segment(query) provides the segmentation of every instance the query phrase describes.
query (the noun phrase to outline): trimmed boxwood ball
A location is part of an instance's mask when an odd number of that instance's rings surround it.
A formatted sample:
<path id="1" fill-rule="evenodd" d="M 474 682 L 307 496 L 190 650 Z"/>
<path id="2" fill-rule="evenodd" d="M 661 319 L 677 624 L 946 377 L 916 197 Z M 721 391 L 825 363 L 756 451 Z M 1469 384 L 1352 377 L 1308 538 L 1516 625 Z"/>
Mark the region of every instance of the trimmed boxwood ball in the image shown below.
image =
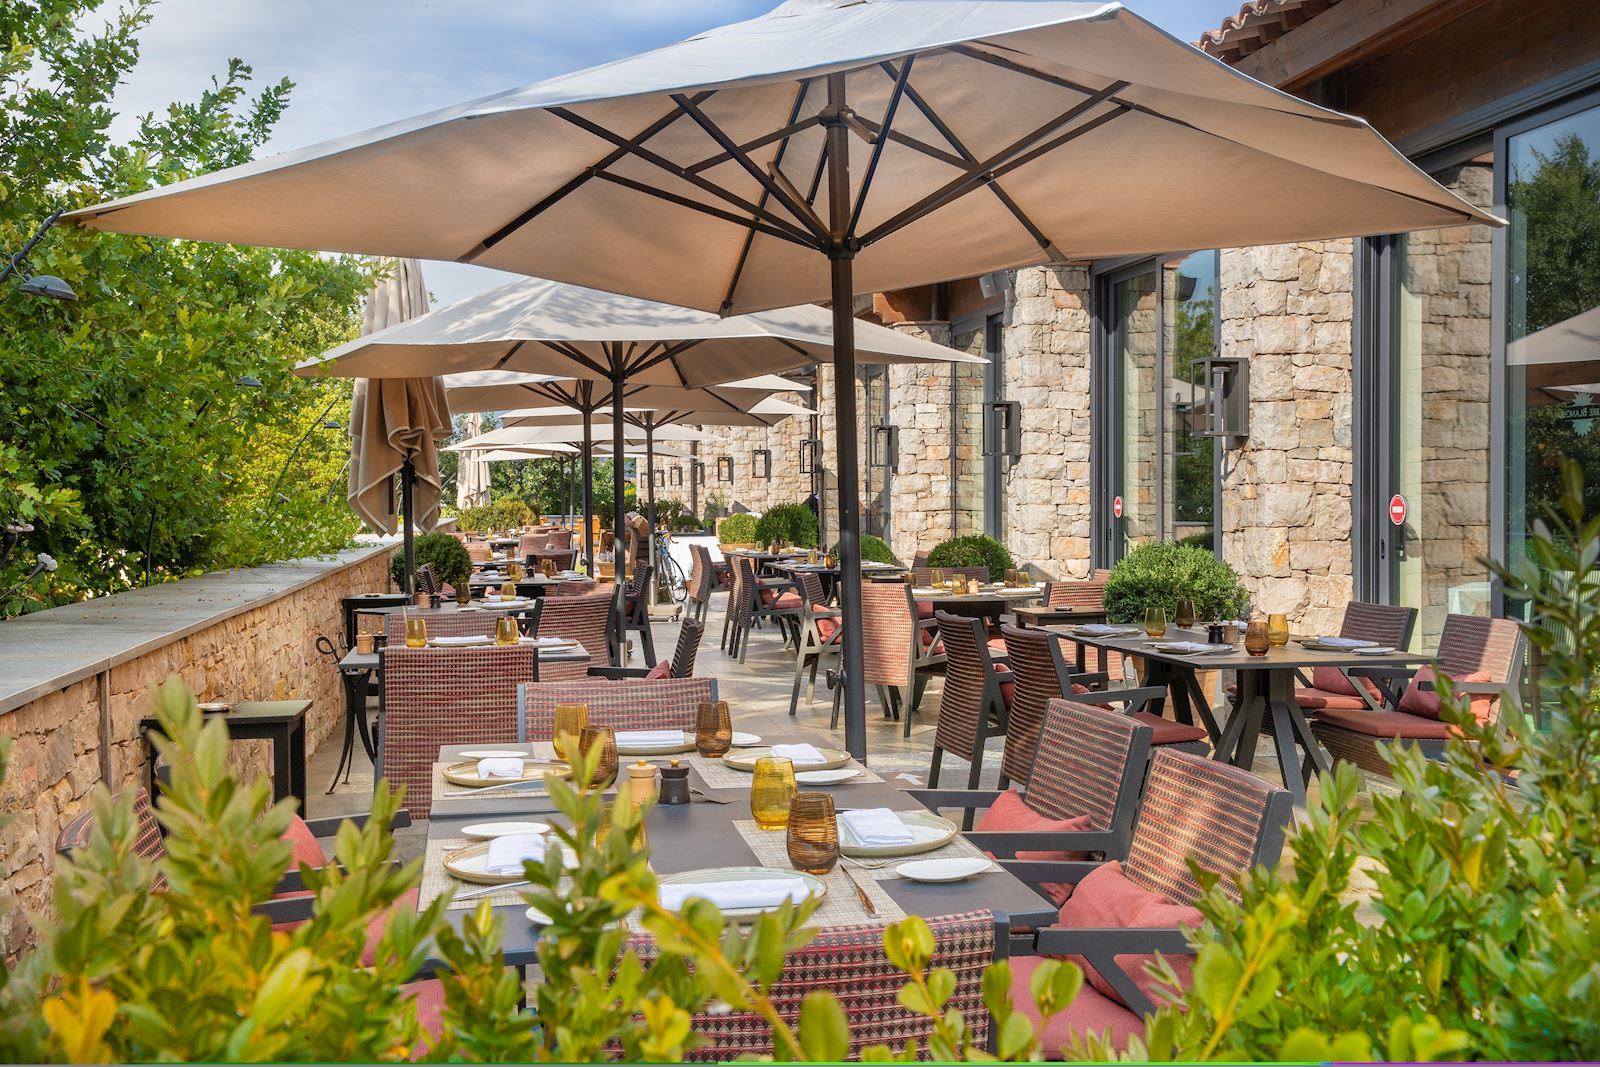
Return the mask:
<path id="1" fill-rule="evenodd" d="M 741 513 L 725 517 L 718 527 L 717 537 L 720 544 L 746 544 L 755 543 L 757 521 L 754 515 L 747 513 Z"/>
<path id="2" fill-rule="evenodd" d="M 1170 620 L 1179 597 L 1193 600 L 1198 619 L 1205 620 L 1238 618 L 1248 612 L 1249 596 L 1233 569 L 1211 551 L 1191 544 L 1155 542 L 1138 546 L 1112 568 L 1104 589 L 1104 603 L 1109 620 L 1118 623 L 1142 623 L 1147 607 L 1162 605 Z"/>
<path id="3" fill-rule="evenodd" d="M 788 545 L 804 548 L 815 548 L 818 542 L 818 529 L 816 515 L 804 504 L 793 503 L 774 506 L 766 511 L 756 523 L 754 540 L 759 544 L 765 544 L 775 541 Z"/>
<path id="4" fill-rule="evenodd" d="M 1015 567 L 1013 557 L 1005 546 L 995 539 L 986 535 L 970 535 L 951 539 L 939 544 L 929 553 L 927 567 L 963 567 L 986 566 L 992 579 Z"/>
<path id="5" fill-rule="evenodd" d="M 449 534 L 436 532 L 419 536 L 414 543 L 414 560 L 416 568 L 431 563 L 439 582 L 457 588 L 468 581 L 471 570 L 470 557 L 465 546 Z M 402 550 L 395 554 L 391 563 L 391 575 L 397 588 L 404 588 L 404 554 Z"/>
<path id="6" fill-rule="evenodd" d="M 889 564 L 894 564 L 898 562 L 895 558 L 889 545 L 882 539 L 874 535 L 862 535 L 859 540 L 862 561 Z M 840 554 L 839 542 L 834 542 L 831 551 L 836 556 Z"/>

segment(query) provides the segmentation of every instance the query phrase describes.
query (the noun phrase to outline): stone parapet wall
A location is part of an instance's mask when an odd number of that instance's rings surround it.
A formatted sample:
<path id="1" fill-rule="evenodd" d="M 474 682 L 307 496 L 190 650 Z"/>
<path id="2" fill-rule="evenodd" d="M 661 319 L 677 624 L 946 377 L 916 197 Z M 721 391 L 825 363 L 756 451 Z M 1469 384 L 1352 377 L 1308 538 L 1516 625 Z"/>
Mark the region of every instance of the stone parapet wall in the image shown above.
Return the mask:
<path id="1" fill-rule="evenodd" d="M 174 672 L 202 699 L 271 699 L 281 680 L 286 695 L 314 700 L 308 726 L 308 753 L 342 726 L 344 701 L 339 675 L 314 645 L 320 634 L 342 643 L 342 596 L 388 588 L 389 549 L 350 552 L 309 579 L 285 581 L 275 594 L 261 576 L 295 571 L 295 563 L 201 577 L 42 613 L 0 625 L 0 644 L 15 650 L 33 628 L 55 626 L 51 614 L 71 615 L 67 622 L 104 628 L 109 646 L 122 618 L 143 637 L 161 617 L 154 597 L 222 601 L 214 620 L 164 641 L 154 632 L 130 658 L 115 657 L 87 676 L 63 680 L 62 685 L 0 712 L 0 734 L 13 737 L 9 774 L 0 793 L 0 813 L 12 821 L 0 833 L 0 951 L 11 958 L 31 941 L 25 911 L 48 913 L 54 842 L 60 829 L 86 807 L 91 790 L 103 781 L 114 791 L 146 781 L 145 749 L 138 726 L 151 709 L 151 692 Z M 254 742 L 235 744 L 232 756 L 240 775 L 248 780 L 268 773 L 268 744 Z M 238 609 L 228 607 L 229 589 L 251 593 L 231 597 Z M 91 630 L 79 642 L 94 643 L 98 638 Z M 116 610 L 120 599 L 128 602 L 126 611 Z"/>

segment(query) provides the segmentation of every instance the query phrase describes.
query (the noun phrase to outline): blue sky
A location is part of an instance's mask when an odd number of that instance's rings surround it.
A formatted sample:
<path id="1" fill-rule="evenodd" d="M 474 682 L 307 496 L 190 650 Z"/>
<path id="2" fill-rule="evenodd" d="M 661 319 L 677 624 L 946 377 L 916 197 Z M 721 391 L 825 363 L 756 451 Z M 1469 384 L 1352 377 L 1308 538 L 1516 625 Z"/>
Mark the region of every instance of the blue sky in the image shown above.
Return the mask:
<path id="1" fill-rule="evenodd" d="M 163 0 L 143 36 L 140 66 L 118 95 L 119 134 L 132 130 L 132 116 L 195 97 L 233 56 L 252 65 L 261 83 L 288 76 L 297 86 L 269 151 L 293 148 L 671 43 L 701 30 L 762 14 L 779 0 L 493 0 L 470 3 L 447 0 Z M 1239 0 L 1130 0 L 1126 5 L 1186 41 L 1239 10 Z M 505 278 L 495 272 L 463 265 L 429 263 L 423 273 L 436 299 L 445 303 L 480 291 Z"/>

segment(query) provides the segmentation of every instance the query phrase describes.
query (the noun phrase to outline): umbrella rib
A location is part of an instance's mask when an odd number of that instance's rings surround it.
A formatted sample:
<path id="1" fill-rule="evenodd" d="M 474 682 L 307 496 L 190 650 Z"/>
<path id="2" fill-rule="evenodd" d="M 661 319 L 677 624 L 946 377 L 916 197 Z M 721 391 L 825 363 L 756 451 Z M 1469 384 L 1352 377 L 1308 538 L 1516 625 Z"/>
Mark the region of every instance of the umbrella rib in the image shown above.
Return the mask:
<path id="1" fill-rule="evenodd" d="M 746 154 L 779 140 L 785 140 L 820 123 L 820 116 L 813 116 L 796 122 L 792 117 L 788 125 L 737 146 L 738 152 Z M 692 173 L 699 173 L 735 159 L 733 152 L 725 151 L 684 168 Z M 802 79 L 802 87 L 811 80 Z"/>
<path id="2" fill-rule="evenodd" d="M 761 170 L 733 140 L 695 104 L 682 94 L 673 94 L 672 99 L 709 136 L 726 151 L 763 189 L 766 193 L 781 204 L 819 240 L 826 240 L 826 230 L 821 221 L 810 207 L 790 196 L 783 185 Z"/>
<path id="3" fill-rule="evenodd" d="M 908 55 L 905 60 L 886 105 L 880 131 L 875 137 L 871 152 L 844 235 L 855 233 L 868 196 L 870 187 L 884 150 L 889 140 L 888 133 L 891 129 L 896 112 L 908 86 L 908 81 L 915 57 Z"/>
<path id="4" fill-rule="evenodd" d="M 570 359 L 595 373 L 608 376 L 610 372 L 608 368 L 592 359 L 579 349 L 565 342 L 550 340 L 542 340 L 542 344 L 556 352 Z"/>
<path id="5" fill-rule="evenodd" d="M 886 136 L 889 140 L 958 169 L 964 169 L 974 160 L 966 159 L 938 148 L 909 134 L 893 130 L 885 132 L 880 125 L 863 115 L 856 118 L 876 137 Z M 891 78 L 895 74 L 890 67 Z M 881 66 L 889 67 L 887 63 Z M 908 99 L 912 95 L 908 92 Z"/>
<path id="6" fill-rule="evenodd" d="M 696 174 L 690 173 L 683 167 L 638 144 L 628 141 L 617 134 L 563 107 L 548 108 L 550 113 L 599 137 L 609 140 L 630 155 L 652 165 L 709 194 L 727 202 L 772 226 L 791 231 L 793 236 L 804 244 L 808 241 L 808 235 L 788 221 L 761 208 L 732 192 Z M 615 180 L 619 177 L 601 169 L 595 176 Z"/>
<path id="7" fill-rule="evenodd" d="M 487 251 L 585 184 L 596 173 L 606 169 L 627 154 L 627 148 L 619 146 L 599 162 L 574 177 L 481 242 L 480 250 Z M 640 144 L 663 131 L 682 117 L 682 111 L 674 109 L 650 125 L 630 142 Z M 698 95 L 699 101 L 708 98 L 712 93 L 708 91 Z M 468 254 L 467 259 L 477 258 L 478 249 Z"/>
<path id="8" fill-rule="evenodd" d="M 998 152 L 970 168 L 967 173 L 954 179 L 879 225 L 858 241 L 864 247 L 894 233 L 931 212 L 952 202 L 998 174 L 999 166 L 1104 102 L 1128 86 L 1129 82 L 1120 81 L 1114 83 L 1014 141 Z M 1119 110 L 1110 114 L 1117 114 L 1126 108 L 1119 104 Z M 1085 127 L 1068 133 L 1086 132 Z M 1099 124 L 1098 120 L 1087 128 Z"/>
<path id="9" fill-rule="evenodd" d="M 948 124 L 914 88 L 906 85 L 906 96 L 933 127 L 940 133 L 958 154 L 963 167 L 977 162 L 976 158 Z M 1060 261 L 1065 258 L 1058 248 L 994 179 L 986 183 L 996 197 L 1028 232 L 1039 246 L 1052 261 Z M 886 61 L 879 66 L 891 77 L 895 77 L 897 73 L 891 63 Z"/>
<path id="10" fill-rule="evenodd" d="M 734 296 L 748 261 L 756 231 L 750 228 L 744 235 L 739 253 L 719 310 L 725 316 L 731 312 Z M 787 128 L 792 129 L 809 90 L 811 79 L 801 79 L 789 116 L 790 124 Z M 775 175 L 781 175 L 781 164 L 789 144 L 789 135 L 784 135 L 781 140 L 770 164 Z M 764 205 L 767 194 L 764 189 L 759 202 Z"/>
<path id="11" fill-rule="evenodd" d="M 754 232 L 760 232 L 814 251 L 816 246 L 802 235 L 739 216 L 731 212 L 653 187 L 641 182 L 606 172 L 598 172 L 595 177 L 624 187 L 715 218 Z"/>
<path id="12" fill-rule="evenodd" d="M 1120 106 L 1119 107 L 1064 133 L 993 170 L 992 178 L 998 178 L 1009 174 L 1062 145 L 1094 130 L 1133 109 Z"/>

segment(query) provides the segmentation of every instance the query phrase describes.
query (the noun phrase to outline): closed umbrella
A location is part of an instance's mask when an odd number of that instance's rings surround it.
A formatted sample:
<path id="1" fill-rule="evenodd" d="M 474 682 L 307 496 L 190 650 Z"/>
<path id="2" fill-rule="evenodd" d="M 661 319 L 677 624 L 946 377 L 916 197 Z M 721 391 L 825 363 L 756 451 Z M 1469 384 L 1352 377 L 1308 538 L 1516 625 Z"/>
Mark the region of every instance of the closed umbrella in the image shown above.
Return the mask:
<path id="1" fill-rule="evenodd" d="M 412 254 L 455 259 L 731 314 L 827 298 L 832 303 L 835 378 L 853 381 L 856 359 L 853 295 L 1061 260 L 1378 234 L 1497 220 L 1434 183 L 1362 121 L 1291 97 L 1217 62 L 1114 3 L 1018 2 L 1014 0 L 790 0 L 766 15 L 647 53 L 79 212 L 76 219 L 107 229 L 278 245 Z M 865 748 L 854 389 L 836 389 L 847 748 L 859 756 Z"/>
<path id="2" fill-rule="evenodd" d="M 481 457 L 476 455 L 467 455 L 459 458 L 457 465 L 457 508 L 481 506 L 488 503 L 490 486 L 490 474 Z M 482 415 L 476 411 L 465 415 L 463 430 L 466 437 L 473 437 L 482 432 Z"/>
<path id="3" fill-rule="evenodd" d="M 387 534 L 395 531 L 392 485 L 397 472 L 401 479 L 405 593 L 412 593 L 415 529 L 432 530 L 438 522 L 441 480 L 437 460 L 437 444 L 453 432 L 443 385 L 437 375 L 400 378 L 359 379 L 354 383 L 351 422 L 351 456 L 348 499 L 353 510 L 376 530 Z M 377 283 L 365 304 L 363 334 L 372 334 L 427 313 L 428 298 L 418 261 L 403 258 Z"/>

